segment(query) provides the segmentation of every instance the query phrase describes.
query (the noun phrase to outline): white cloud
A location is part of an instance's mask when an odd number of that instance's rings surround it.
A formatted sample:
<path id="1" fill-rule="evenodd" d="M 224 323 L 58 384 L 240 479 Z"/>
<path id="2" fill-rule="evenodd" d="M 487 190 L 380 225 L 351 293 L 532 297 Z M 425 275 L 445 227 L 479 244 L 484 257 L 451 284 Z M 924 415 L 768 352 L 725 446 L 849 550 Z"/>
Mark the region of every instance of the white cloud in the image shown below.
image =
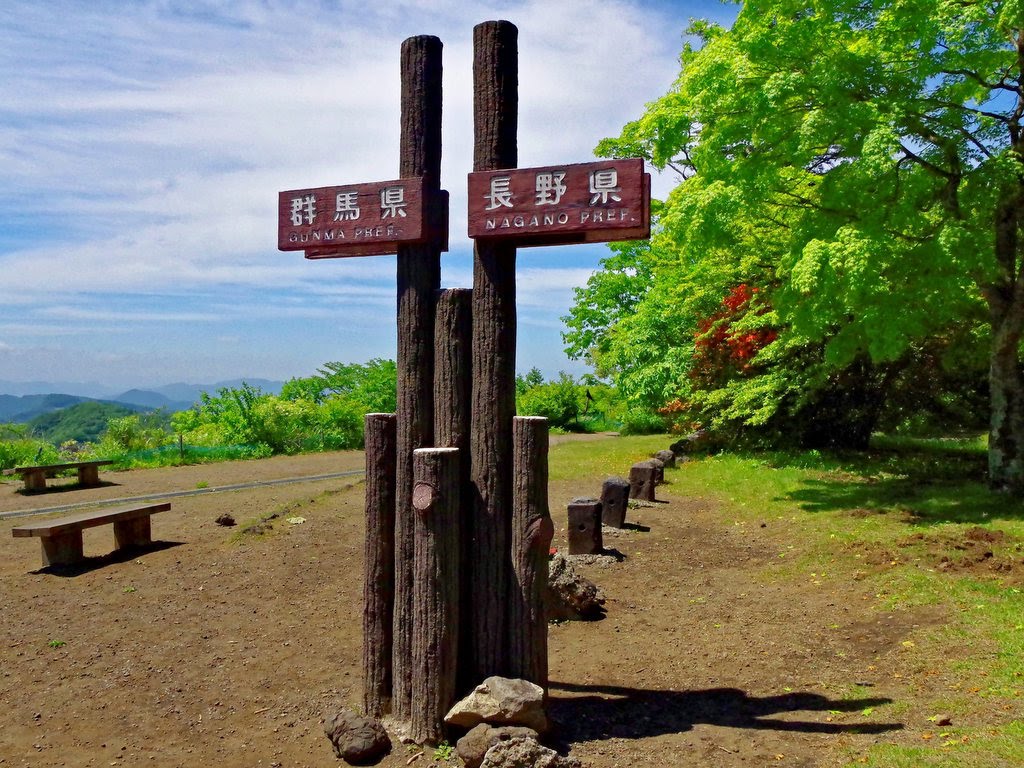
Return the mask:
<path id="1" fill-rule="evenodd" d="M 265 0 L 62 4 L 58 11 L 42 3 L 14 0 L 0 35 L 0 154 L 0 234 L 9 245 L 0 252 L 0 326 L 14 343 L 34 335 L 22 318 L 37 318 L 53 337 L 74 332 L 68 322 L 118 324 L 240 322 L 250 309 L 265 317 L 338 318 L 339 307 L 361 307 L 359 321 L 393 332 L 394 259 L 384 258 L 307 262 L 299 255 L 276 252 L 276 193 L 282 189 L 388 179 L 398 175 L 399 51 L 402 39 L 417 33 L 438 34 L 445 44 L 443 185 L 451 191 L 451 245 L 454 253 L 467 254 L 465 180 L 472 163 L 472 25 L 485 18 L 508 18 L 519 26 L 520 165 L 586 161 L 598 139 L 615 133 L 671 84 L 684 18 L 667 15 L 672 6 L 613 0 L 598 4 L 581 0 L 472 3 L 411 0 L 378 3 Z M 572 287 L 584 283 L 590 270 L 531 267 L 518 271 L 521 307 L 548 307 L 551 321 L 567 311 Z M 464 257 L 446 260 L 445 284 L 471 284 Z M 200 307 L 195 297 L 227 291 L 233 299 L 224 306 Z M 223 336 L 245 336 L 228 326 Z"/>

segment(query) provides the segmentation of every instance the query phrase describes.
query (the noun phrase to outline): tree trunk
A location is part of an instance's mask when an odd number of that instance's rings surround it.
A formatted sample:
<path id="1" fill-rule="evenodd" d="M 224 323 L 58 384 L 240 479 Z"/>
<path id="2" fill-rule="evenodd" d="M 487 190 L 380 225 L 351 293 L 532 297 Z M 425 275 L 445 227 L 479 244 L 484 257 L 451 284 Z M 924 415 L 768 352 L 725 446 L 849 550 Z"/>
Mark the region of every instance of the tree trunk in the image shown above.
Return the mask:
<path id="1" fill-rule="evenodd" d="M 1024 380 L 1019 353 L 1021 338 L 1024 331 L 1024 278 L 1021 274 L 1020 244 L 1019 233 L 1023 218 L 1021 208 L 1024 198 L 1024 185 L 1020 181 L 1004 190 L 995 218 L 995 254 L 998 271 L 995 281 L 982 289 L 989 306 L 992 339 L 991 343 L 989 377 L 991 404 L 988 458 L 990 487 L 997 490 L 1020 494 L 1024 493 Z"/>

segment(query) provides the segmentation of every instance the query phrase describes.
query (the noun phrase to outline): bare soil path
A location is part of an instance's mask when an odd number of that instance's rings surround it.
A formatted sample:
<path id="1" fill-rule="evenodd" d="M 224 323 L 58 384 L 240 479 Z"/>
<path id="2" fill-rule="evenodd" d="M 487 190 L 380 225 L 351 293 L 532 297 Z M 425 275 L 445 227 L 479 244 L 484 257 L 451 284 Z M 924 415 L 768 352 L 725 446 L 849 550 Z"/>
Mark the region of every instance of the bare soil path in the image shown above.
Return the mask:
<path id="1" fill-rule="evenodd" d="M 333 707 L 356 704 L 360 696 L 362 485 L 359 476 L 181 497 L 153 520 L 154 548 L 127 558 L 107 557 L 113 542 L 109 527 L 86 531 L 87 568 L 63 576 L 40 570 L 37 541 L 11 538 L 16 520 L 0 520 L 0 768 L 65 766 L 314 767 L 338 765 L 321 730 L 322 715 Z M 616 565 L 583 569 L 608 593 L 607 615 L 602 621 L 551 626 L 552 705 L 562 747 L 592 766 L 830 766 L 844 763 L 876 741 L 909 738 L 885 703 L 899 700 L 907 684 L 897 675 L 899 642 L 940 615 L 878 613 L 857 583 L 797 583 L 771 575 L 780 543 L 771 529 L 731 525 L 700 499 L 675 498 L 670 485 L 662 490 L 669 503 L 629 512 L 635 527 L 605 542 L 627 556 Z M 361 469 L 362 454 L 347 452 L 190 467 L 101 474 L 110 486 L 22 495 L 16 483 L 0 484 L 0 512 L 187 489 Z M 594 490 L 601 478 L 550 487 L 557 546 L 564 547 L 565 501 Z M 265 535 L 240 537 L 214 520 L 226 512 L 242 523 L 278 513 Z M 382 766 L 404 767 L 415 754 L 398 745 Z M 429 752 L 412 765 L 432 764 Z"/>

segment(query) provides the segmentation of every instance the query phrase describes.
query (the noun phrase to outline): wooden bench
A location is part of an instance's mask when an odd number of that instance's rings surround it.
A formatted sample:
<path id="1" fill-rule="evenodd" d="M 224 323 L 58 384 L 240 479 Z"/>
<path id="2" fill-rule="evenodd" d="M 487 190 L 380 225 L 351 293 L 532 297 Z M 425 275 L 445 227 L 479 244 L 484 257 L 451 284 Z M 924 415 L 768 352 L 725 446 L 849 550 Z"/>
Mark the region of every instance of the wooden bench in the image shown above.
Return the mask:
<path id="1" fill-rule="evenodd" d="M 99 485 L 98 467 L 115 463 L 111 460 L 90 460 L 57 464 L 33 466 L 21 466 L 3 471 L 4 475 L 20 474 L 24 482 L 24 488 L 28 491 L 44 490 L 46 486 L 46 478 L 54 476 L 57 472 L 62 470 L 77 469 L 79 484 L 83 486 L 95 486 Z"/>
<path id="2" fill-rule="evenodd" d="M 13 537 L 40 537 L 42 546 L 42 562 L 44 567 L 54 565 L 72 565 L 84 559 L 82 531 L 86 528 L 113 523 L 116 550 L 145 545 L 151 543 L 151 514 L 169 510 L 171 505 L 167 502 L 141 506 L 126 506 L 89 511 L 54 519 L 17 526 L 12 529 Z"/>

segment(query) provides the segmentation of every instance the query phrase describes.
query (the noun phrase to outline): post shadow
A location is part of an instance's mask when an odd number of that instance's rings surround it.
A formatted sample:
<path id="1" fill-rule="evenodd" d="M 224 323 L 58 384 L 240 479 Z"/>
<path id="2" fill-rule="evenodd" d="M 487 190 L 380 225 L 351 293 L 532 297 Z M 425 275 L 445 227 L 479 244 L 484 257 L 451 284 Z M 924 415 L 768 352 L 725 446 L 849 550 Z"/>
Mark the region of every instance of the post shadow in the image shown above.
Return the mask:
<path id="1" fill-rule="evenodd" d="M 888 698 L 831 699 L 821 694 L 798 692 L 756 698 L 737 688 L 720 688 L 678 691 L 565 683 L 552 681 L 550 685 L 549 713 L 557 725 L 558 746 L 568 748 L 572 743 L 613 738 L 636 739 L 685 732 L 700 724 L 757 730 L 769 730 L 827 734 L 877 734 L 903 729 L 903 723 L 829 723 L 772 719 L 771 715 L 799 711 L 829 711 L 852 712 L 891 703 Z M 581 696 L 566 696 L 562 693 L 585 694 Z"/>

